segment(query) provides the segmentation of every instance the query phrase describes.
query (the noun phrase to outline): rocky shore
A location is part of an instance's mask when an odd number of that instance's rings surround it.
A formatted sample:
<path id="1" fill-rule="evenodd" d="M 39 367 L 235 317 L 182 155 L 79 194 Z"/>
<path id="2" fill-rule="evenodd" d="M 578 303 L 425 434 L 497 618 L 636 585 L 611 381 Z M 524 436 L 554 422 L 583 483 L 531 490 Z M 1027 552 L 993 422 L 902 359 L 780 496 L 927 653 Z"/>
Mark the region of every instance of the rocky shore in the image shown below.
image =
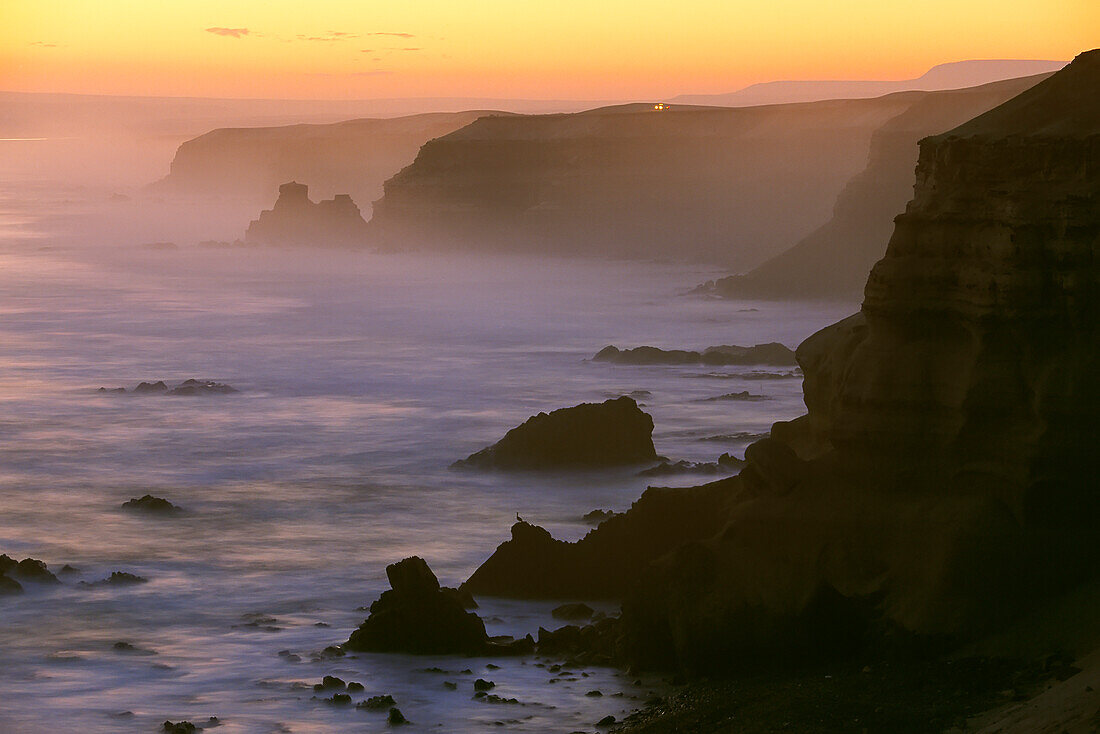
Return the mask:
<path id="1" fill-rule="evenodd" d="M 1095 622 L 1100 595 L 1079 595 L 1096 580 L 1097 546 L 1100 394 L 1094 377 L 1100 364 L 1100 271 L 1095 254 L 1100 235 L 1100 53 L 1093 50 L 1030 90 L 953 131 L 921 141 L 914 198 L 899 217 L 885 256 L 869 275 L 862 311 L 815 334 L 798 348 L 807 412 L 749 447 L 741 474 L 694 488 L 648 490 L 628 512 L 611 517 L 573 544 L 523 520 L 462 588 L 472 593 L 512 597 L 622 600 L 622 617 L 599 632 L 594 625 L 561 635 L 577 648 L 598 651 L 622 666 L 716 677 L 628 722 L 628 731 L 799 731 L 932 731 L 965 726 L 970 716 L 1001 703 L 1024 700 L 1084 673 L 1069 661 L 1083 660 L 1099 643 Z M 1080 685 L 1074 711 L 1096 703 L 1095 690 Z M 1038 731 L 1013 723 L 995 731 Z"/>

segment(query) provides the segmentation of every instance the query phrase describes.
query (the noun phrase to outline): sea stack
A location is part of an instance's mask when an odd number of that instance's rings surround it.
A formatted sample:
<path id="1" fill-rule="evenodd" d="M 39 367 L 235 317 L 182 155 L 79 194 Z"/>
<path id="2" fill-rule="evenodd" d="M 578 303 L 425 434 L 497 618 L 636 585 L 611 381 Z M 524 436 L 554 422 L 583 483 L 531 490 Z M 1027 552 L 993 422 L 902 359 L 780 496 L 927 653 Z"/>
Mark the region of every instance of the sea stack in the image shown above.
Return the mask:
<path id="1" fill-rule="evenodd" d="M 366 223 L 354 201 L 346 194 L 338 194 L 332 199 L 314 203 L 308 198 L 308 186 L 295 182 L 280 185 L 278 199 L 271 210 L 264 210 L 257 219 L 250 223 L 244 238 L 250 243 L 276 245 L 362 246 L 365 242 Z"/>

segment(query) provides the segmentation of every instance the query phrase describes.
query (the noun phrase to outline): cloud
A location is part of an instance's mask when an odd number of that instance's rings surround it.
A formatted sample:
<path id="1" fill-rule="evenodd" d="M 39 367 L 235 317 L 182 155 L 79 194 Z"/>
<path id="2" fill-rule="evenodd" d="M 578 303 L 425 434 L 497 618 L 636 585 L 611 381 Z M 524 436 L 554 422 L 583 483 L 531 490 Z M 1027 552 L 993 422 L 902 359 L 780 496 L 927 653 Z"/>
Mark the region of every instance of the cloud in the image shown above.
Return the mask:
<path id="1" fill-rule="evenodd" d="M 413 34 L 408 33 L 392 32 L 371 32 L 364 35 L 371 36 L 385 36 L 403 38 L 407 38 L 411 39 L 417 37 Z"/>
<path id="2" fill-rule="evenodd" d="M 205 29 L 206 32 L 221 36 L 239 38 L 250 35 L 250 30 L 247 28 L 210 27 Z"/>
<path id="3" fill-rule="evenodd" d="M 311 42 L 331 42 L 342 41 L 350 39 L 357 38 L 358 34 L 346 32 L 329 31 L 324 34 L 317 36 L 307 36 L 303 34 L 297 35 L 297 40 Z"/>
<path id="4" fill-rule="evenodd" d="M 58 45 L 54 43 L 44 42 L 46 41 L 32 41 L 28 45 L 50 48 L 56 48 Z"/>

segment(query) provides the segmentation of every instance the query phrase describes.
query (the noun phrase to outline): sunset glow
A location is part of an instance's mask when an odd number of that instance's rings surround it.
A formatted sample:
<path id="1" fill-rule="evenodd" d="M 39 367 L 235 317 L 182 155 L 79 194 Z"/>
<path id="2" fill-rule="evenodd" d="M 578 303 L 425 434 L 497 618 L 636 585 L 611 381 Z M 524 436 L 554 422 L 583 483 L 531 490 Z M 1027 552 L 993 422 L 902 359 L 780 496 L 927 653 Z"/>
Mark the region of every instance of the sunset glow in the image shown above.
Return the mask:
<path id="1" fill-rule="evenodd" d="M 255 97 L 350 98 L 413 96 L 466 96 L 610 99 L 659 98 L 681 93 L 726 92 L 759 81 L 799 78 L 911 78 L 944 61 L 978 58 L 1068 59 L 1094 44 L 1100 23 L 1100 4 L 1090 0 L 931 2 L 908 4 L 853 0 L 830 3 L 796 0 L 767 3 L 713 0 L 679 3 L 655 0 L 611 1 L 596 4 L 570 0 L 545 5 L 497 0 L 469 3 L 422 0 L 402 3 L 260 0 L 153 3 L 124 0 L 5 0 L 0 11 L 0 89 L 108 94 Z"/>

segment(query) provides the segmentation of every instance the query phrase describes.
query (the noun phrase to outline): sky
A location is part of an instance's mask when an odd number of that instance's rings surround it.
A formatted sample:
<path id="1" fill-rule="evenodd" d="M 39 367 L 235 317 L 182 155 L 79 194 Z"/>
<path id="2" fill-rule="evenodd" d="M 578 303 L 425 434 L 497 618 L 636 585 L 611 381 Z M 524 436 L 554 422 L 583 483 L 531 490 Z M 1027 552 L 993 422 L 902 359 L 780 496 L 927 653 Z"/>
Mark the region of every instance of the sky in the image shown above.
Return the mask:
<path id="1" fill-rule="evenodd" d="M 781 79 L 902 79 L 916 77 L 937 63 L 978 58 L 1067 59 L 1100 43 L 1100 2 L 1093 0 L 676 0 L 348 0 L 0 0 L 0 90 L 169 96 L 352 99 L 425 96 L 611 100 L 660 98 L 682 93 L 723 93 L 757 82 Z"/>

